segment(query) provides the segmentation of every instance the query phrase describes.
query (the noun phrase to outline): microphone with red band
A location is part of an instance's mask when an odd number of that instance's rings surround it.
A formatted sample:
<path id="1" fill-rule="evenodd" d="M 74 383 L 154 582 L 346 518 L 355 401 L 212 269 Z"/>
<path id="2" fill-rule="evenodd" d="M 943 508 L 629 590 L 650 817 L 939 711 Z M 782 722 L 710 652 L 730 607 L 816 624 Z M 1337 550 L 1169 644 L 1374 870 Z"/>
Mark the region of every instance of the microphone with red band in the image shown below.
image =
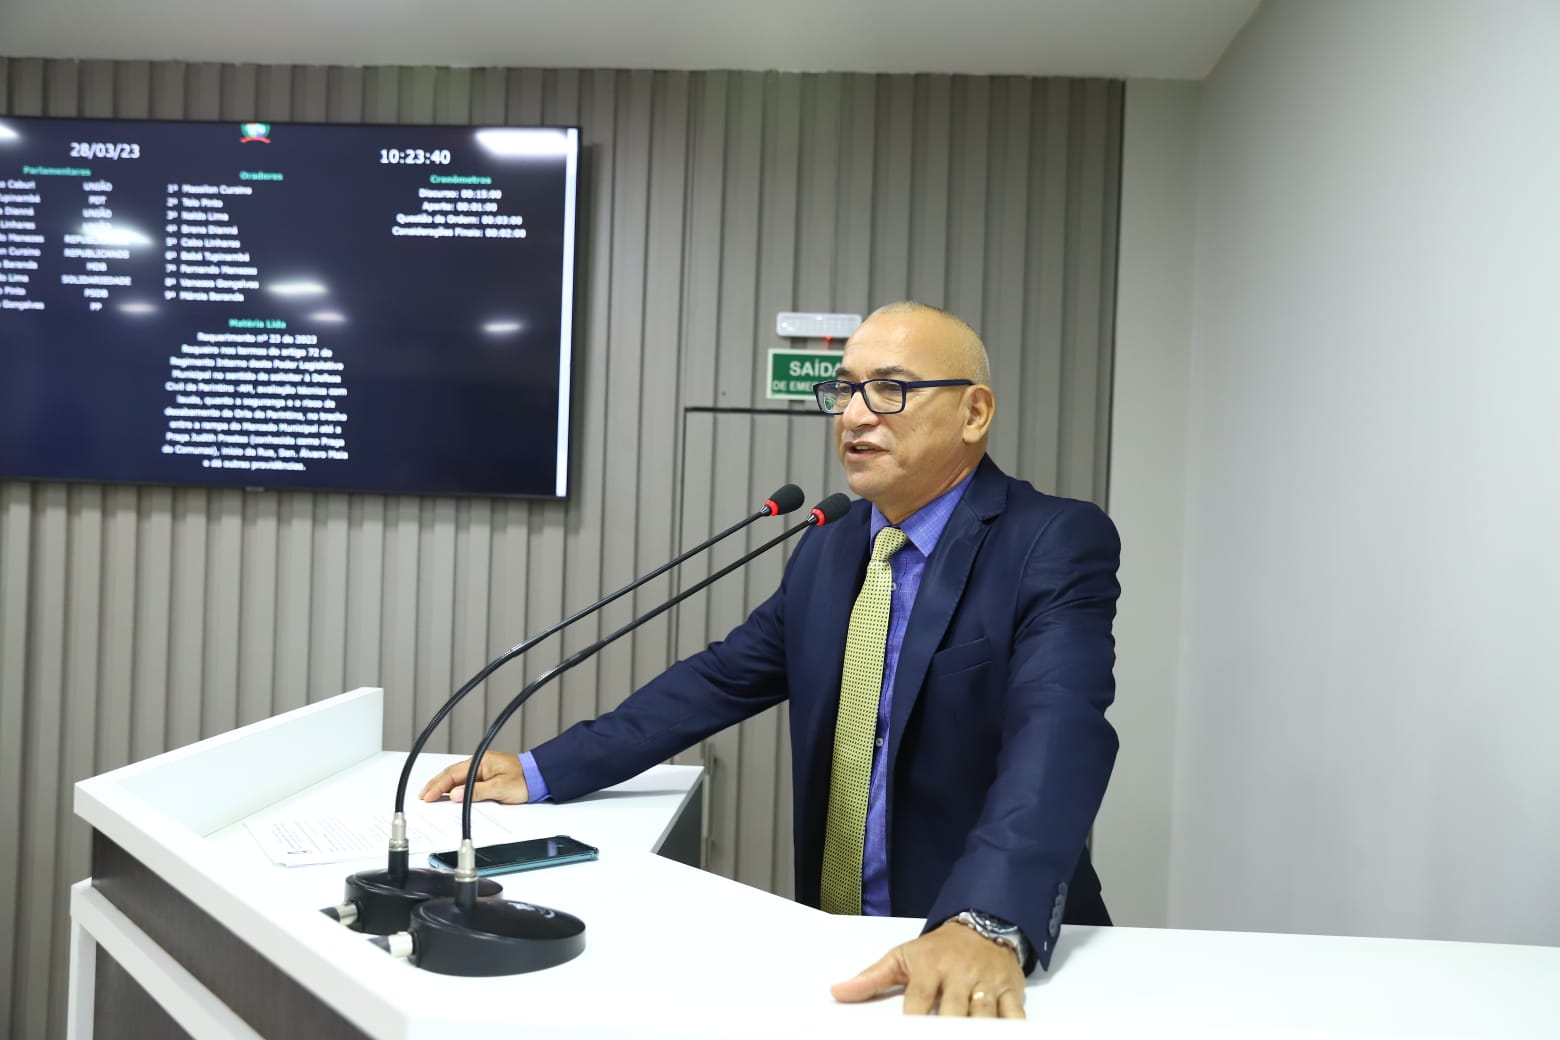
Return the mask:
<path id="1" fill-rule="evenodd" d="M 462 840 L 458 855 L 453 898 L 428 899 L 412 909 L 410 929 L 411 960 L 420 967 L 442 974 L 469 976 L 511 975 L 543 969 L 568 961 L 584 950 L 584 922 L 569 913 L 483 895 L 479 891 L 475 847 L 471 838 L 473 795 L 480 761 L 506 722 L 540 687 L 598 653 L 601 649 L 806 529 L 838 520 L 848 512 L 852 501 L 844 494 L 833 494 L 818 504 L 803 521 L 565 660 L 526 686 L 509 702 L 486 731 L 473 754 L 462 802 Z"/>
<path id="2" fill-rule="evenodd" d="M 827 523 L 841 518 L 849 509 L 850 501 L 847 496 L 838 493 L 826 499 L 810 511 L 810 516 L 814 522 L 814 526 L 822 526 Z"/>
<path id="3" fill-rule="evenodd" d="M 773 496 L 764 503 L 770 516 L 776 516 L 789 513 L 800 507 L 806 498 L 803 492 L 796 484 L 787 484 L 776 491 Z"/>
<path id="4" fill-rule="evenodd" d="M 347 877 L 343 904 L 322 911 L 359 931 L 382 935 L 406 930 L 412 907 L 426 899 L 453 895 L 453 883 L 450 873 L 410 867 L 404 810 L 406 795 L 413 766 L 431 735 L 453 708 L 500 667 L 555 634 L 763 518 L 793 512 L 804 504 L 805 494 L 796 484 L 787 484 L 775 490 L 757 511 L 643 576 L 495 657 L 449 698 L 420 732 L 403 764 L 395 796 L 387 868 L 361 871 Z M 489 879 L 482 879 L 483 895 L 496 895 L 502 887 Z"/>

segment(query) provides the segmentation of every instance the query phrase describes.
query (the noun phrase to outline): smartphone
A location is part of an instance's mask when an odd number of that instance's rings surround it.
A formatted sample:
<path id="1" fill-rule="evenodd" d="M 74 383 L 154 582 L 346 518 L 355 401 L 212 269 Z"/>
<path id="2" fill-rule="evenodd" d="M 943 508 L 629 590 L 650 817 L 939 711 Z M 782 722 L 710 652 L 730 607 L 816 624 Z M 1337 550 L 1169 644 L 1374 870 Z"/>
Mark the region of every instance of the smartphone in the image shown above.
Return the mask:
<path id="1" fill-rule="evenodd" d="M 557 835 L 551 837 L 525 840 L 476 848 L 477 872 L 481 877 L 598 859 L 599 850 L 567 835 Z M 452 872 L 457 869 L 458 853 L 453 850 L 430 854 L 429 861 L 434 868 Z"/>

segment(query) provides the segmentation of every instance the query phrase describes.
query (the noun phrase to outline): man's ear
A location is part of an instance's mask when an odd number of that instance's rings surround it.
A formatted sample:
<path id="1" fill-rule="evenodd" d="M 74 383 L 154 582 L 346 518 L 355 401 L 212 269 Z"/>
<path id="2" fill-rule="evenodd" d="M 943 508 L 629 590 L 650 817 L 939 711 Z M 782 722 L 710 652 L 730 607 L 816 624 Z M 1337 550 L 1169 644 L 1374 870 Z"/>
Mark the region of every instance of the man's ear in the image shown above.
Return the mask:
<path id="1" fill-rule="evenodd" d="M 966 390 L 965 419 L 961 433 L 963 442 L 967 444 L 976 444 L 985 440 L 996 409 L 994 394 L 990 387 L 983 384 L 978 384 Z"/>

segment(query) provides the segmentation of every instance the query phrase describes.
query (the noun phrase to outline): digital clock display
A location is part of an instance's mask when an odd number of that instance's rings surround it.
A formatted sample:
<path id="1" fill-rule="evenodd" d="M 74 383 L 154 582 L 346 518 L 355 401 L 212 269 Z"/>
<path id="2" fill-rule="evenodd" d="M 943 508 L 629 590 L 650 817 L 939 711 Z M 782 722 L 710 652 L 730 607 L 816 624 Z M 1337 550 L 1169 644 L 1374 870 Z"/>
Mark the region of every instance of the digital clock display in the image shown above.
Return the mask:
<path id="1" fill-rule="evenodd" d="M 452 160 L 452 152 L 446 149 L 396 148 L 381 148 L 379 162 L 383 164 L 412 165 L 449 165 Z"/>

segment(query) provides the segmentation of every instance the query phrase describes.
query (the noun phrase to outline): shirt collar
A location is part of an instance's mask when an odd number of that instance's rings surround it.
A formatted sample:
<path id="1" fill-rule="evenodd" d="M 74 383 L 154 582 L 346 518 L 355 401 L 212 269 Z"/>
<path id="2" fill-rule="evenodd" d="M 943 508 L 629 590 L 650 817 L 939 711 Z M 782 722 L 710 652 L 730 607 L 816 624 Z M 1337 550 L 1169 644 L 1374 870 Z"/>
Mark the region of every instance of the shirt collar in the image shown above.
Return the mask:
<path id="1" fill-rule="evenodd" d="M 974 476 L 974 470 L 952 488 L 918 510 L 899 525 L 912 545 L 925 557 L 930 556 Z M 884 527 L 890 526 L 886 517 L 877 506 L 872 504 L 869 532 L 869 545 Z"/>

